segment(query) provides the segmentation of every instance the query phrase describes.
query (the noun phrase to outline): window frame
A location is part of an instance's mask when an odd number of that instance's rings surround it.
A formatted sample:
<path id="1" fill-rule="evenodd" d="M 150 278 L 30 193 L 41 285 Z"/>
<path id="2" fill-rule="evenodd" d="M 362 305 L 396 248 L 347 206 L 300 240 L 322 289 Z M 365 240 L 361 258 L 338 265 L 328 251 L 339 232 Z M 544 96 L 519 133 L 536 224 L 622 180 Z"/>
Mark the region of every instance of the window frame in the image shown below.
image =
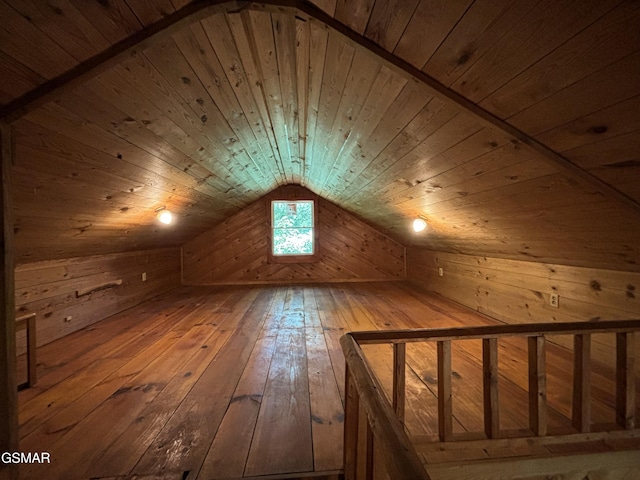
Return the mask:
<path id="1" fill-rule="evenodd" d="M 294 264 L 315 263 L 319 261 L 318 223 L 318 199 L 310 196 L 296 196 L 294 198 L 283 196 L 275 196 L 267 199 L 266 203 L 268 224 L 268 246 L 267 259 L 268 263 L 281 264 Z M 312 227 L 313 237 L 313 254 L 296 254 L 292 255 L 288 254 L 274 254 L 273 244 L 274 236 L 273 202 L 285 202 L 289 203 L 302 202 L 312 202 L 313 208 L 313 223 Z"/>

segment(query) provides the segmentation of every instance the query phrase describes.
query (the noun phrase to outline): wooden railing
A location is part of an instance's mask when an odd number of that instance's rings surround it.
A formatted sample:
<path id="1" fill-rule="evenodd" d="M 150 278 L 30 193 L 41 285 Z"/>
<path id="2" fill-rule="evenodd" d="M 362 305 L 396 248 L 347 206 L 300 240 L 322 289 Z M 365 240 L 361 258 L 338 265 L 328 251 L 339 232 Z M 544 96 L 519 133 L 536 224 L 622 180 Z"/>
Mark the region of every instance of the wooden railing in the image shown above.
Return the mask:
<path id="1" fill-rule="evenodd" d="M 36 313 L 31 313 L 20 316 L 15 319 L 16 323 L 16 331 L 26 330 L 27 367 L 27 381 L 18 385 L 18 389 L 22 389 L 34 386 L 37 380 L 37 368 L 36 351 L 37 347 L 36 332 Z"/>
<path id="2" fill-rule="evenodd" d="M 506 337 L 526 337 L 528 342 L 528 363 L 529 383 L 528 402 L 530 431 L 536 436 L 547 436 L 546 335 L 572 335 L 574 340 L 574 359 L 572 424 L 578 431 L 586 434 L 591 429 L 591 335 L 601 333 L 616 334 L 616 422 L 622 429 L 635 429 L 635 336 L 640 329 L 640 320 L 618 321 L 481 326 L 464 328 L 353 332 L 342 336 L 341 343 L 346 360 L 346 384 L 344 466 L 346 479 L 373 478 L 373 464 L 382 466 L 392 479 L 430 479 L 404 428 L 406 344 L 412 342 L 437 342 L 438 437 L 441 442 L 453 441 L 453 426 L 451 372 L 451 343 L 457 340 L 482 339 L 482 352 L 484 432 L 487 439 L 500 438 L 498 390 L 498 339 Z M 364 357 L 361 344 L 393 344 L 393 377 L 391 403 L 385 395 L 383 387 Z M 366 429 L 362 429 L 361 420 L 366 418 Z"/>

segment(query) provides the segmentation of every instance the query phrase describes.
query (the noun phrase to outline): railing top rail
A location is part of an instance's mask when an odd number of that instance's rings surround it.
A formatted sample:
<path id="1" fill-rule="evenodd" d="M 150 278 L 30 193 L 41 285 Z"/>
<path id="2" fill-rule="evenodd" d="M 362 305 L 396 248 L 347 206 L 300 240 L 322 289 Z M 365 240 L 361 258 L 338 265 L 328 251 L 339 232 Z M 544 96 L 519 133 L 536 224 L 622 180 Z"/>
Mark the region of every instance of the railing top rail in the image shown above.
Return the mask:
<path id="1" fill-rule="evenodd" d="M 15 318 L 15 321 L 18 322 L 22 322 L 34 317 L 36 317 L 36 313 L 28 313 Z"/>
<path id="2" fill-rule="evenodd" d="M 574 335 L 604 333 L 616 333 L 640 331 L 640 320 L 602 320 L 604 321 L 542 323 L 510 325 L 491 325 L 467 327 L 393 330 L 364 331 L 352 332 L 351 334 L 358 344 L 396 343 L 449 340 L 495 338 L 503 337 L 520 336 L 528 337 L 546 335 L 559 335 L 570 334 Z"/>
<path id="3" fill-rule="evenodd" d="M 403 427 L 395 415 L 390 404 L 384 397 L 383 388 L 365 360 L 362 351 L 351 334 L 348 333 L 341 337 L 340 341 L 348 367 L 351 380 L 355 383 L 361 401 L 365 408 L 371 428 L 385 458 L 385 463 L 391 478 L 399 480 L 430 480 L 430 479 L 405 432 Z"/>

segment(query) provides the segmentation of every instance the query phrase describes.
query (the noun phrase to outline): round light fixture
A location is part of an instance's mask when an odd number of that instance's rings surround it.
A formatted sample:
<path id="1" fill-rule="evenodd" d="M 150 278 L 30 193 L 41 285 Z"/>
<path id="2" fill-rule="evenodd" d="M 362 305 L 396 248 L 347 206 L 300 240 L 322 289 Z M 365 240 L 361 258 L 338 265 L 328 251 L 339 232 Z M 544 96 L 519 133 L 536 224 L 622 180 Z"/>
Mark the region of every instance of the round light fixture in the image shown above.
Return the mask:
<path id="1" fill-rule="evenodd" d="M 158 220 L 162 223 L 167 225 L 171 224 L 173 218 L 172 214 L 169 210 L 165 209 L 161 209 L 157 215 Z"/>
<path id="2" fill-rule="evenodd" d="M 426 228 L 427 224 L 425 220 L 421 218 L 416 218 L 413 222 L 413 230 L 416 232 L 420 232 L 424 230 Z"/>

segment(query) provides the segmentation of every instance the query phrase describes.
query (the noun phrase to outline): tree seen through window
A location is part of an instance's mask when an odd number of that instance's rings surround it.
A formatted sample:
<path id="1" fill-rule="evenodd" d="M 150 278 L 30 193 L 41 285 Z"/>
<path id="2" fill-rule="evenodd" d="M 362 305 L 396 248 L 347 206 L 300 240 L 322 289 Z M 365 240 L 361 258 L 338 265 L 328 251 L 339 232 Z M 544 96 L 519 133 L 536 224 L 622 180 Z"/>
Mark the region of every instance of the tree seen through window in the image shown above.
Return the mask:
<path id="1" fill-rule="evenodd" d="M 272 201 L 272 226 L 273 240 L 272 245 L 273 251 L 273 255 L 313 255 L 314 251 L 314 235 L 313 231 L 314 227 L 314 208 L 313 201 L 305 200 L 307 201 Z"/>

